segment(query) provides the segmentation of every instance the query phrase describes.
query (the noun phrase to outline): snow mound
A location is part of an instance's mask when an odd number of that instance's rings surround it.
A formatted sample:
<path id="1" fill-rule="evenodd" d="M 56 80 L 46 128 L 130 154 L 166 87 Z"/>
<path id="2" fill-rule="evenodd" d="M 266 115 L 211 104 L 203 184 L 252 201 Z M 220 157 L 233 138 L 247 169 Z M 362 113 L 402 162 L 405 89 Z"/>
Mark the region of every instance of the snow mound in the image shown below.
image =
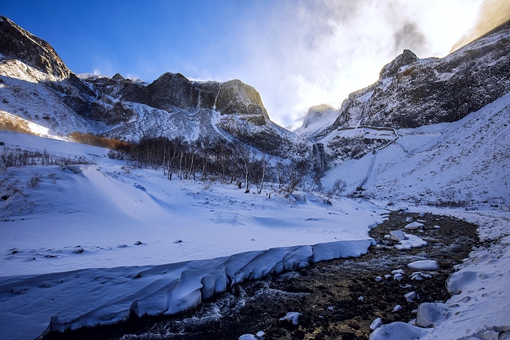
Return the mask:
<path id="1" fill-rule="evenodd" d="M 446 309 L 446 305 L 442 303 L 423 303 L 419 305 L 417 312 L 416 325 L 422 327 L 433 327 L 437 322 L 445 319 L 447 315 Z"/>
<path id="2" fill-rule="evenodd" d="M 400 239 L 400 243 L 395 245 L 395 248 L 399 250 L 409 250 L 413 248 L 417 248 L 419 247 L 426 246 L 427 244 L 428 243 L 416 235 L 404 233 L 405 239 L 401 240 Z"/>
<path id="3" fill-rule="evenodd" d="M 405 340 L 422 339 L 428 332 L 421 328 L 402 322 L 394 322 L 394 323 L 383 325 L 376 329 L 370 336 L 370 340 L 386 340 L 405 339 Z"/>
<path id="4" fill-rule="evenodd" d="M 285 321 L 291 323 L 296 326 L 299 324 L 299 318 L 302 314 L 298 312 L 288 312 L 285 316 L 279 319 L 281 321 Z"/>
<path id="5" fill-rule="evenodd" d="M 436 260 L 420 260 L 420 261 L 416 261 L 408 264 L 408 268 L 412 269 L 429 271 L 431 270 L 435 270 L 439 269 L 439 266 Z"/>
<path id="6" fill-rule="evenodd" d="M 450 293 L 454 295 L 460 294 L 464 288 L 466 286 L 476 280 L 478 276 L 476 272 L 468 271 L 460 271 L 462 272 L 457 272 L 451 275 L 451 276 L 447 282 L 447 288 Z"/>
<path id="7" fill-rule="evenodd" d="M 412 230 L 417 229 L 421 229 L 424 225 L 423 223 L 417 222 L 412 222 L 408 224 L 403 228 L 405 229 Z"/>

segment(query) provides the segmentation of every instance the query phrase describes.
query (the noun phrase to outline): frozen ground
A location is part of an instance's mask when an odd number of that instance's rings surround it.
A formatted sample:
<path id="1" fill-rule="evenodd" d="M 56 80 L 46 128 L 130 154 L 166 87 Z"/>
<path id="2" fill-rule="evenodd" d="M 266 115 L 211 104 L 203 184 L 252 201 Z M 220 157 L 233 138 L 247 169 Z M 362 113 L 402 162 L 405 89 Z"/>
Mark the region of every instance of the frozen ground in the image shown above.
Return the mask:
<path id="1" fill-rule="evenodd" d="M 174 313 L 196 305 L 204 298 L 224 289 L 231 283 L 305 265 L 311 262 L 340 257 L 358 256 L 366 252 L 372 241 L 368 236 L 369 228 L 382 220 L 380 214 L 384 211 L 367 202 L 342 199 L 333 201 L 333 205 L 326 204 L 321 197 L 302 192 L 285 199 L 269 186 L 261 195 L 245 192 L 229 184 L 167 180 L 161 171 L 130 169 L 122 162 L 108 159 L 104 149 L 26 135 L 0 132 L 0 141 L 4 142 L 2 149 L 37 149 L 72 158 L 82 155 L 95 164 L 81 165 L 78 173 L 55 166 L 29 166 L 7 169 L 1 173 L 0 249 L 3 253 L 0 259 L 0 327 L 7 339 L 34 339 L 47 328 L 50 321 L 55 329 L 116 321 L 127 316 L 130 311 L 140 314 Z M 29 184 L 34 176 L 40 177 L 40 183 L 32 188 Z"/>
<path id="2" fill-rule="evenodd" d="M 372 332 L 372 339 L 394 339 L 422 337 L 433 339 L 506 338 L 510 329 L 510 298 L 507 287 L 510 280 L 510 215 L 508 211 L 510 170 L 510 128 L 509 124 L 510 99 L 508 95 L 457 122 L 397 131 L 400 137 L 391 145 L 359 160 L 346 162 L 328 172 L 322 183 L 328 188 L 338 178 L 345 179 L 349 193 L 366 177 L 364 194 L 371 200 L 332 199 L 333 205 L 325 204 L 320 195 L 299 192 L 288 199 L 281 197 L 275 188 L 267 187 L 261 195 L 245 192 L 229 184 L 166 180 L 160 171 L 131 169 L 121 162 L 108 159 L 104 149 L 31 136 L 0 132 L 1 149 L 37 149 L 73 157 L 84 156 L 94 164 L 80 166 L 78 174 L 68 168 L 33 166 L 10 168 L 0 173 L 0 252 L 0 329 L 6 339 L 33 339 L 51 324 L 56 329 L 113 322 L 133 313 L 173 313 L 196 305 L 204 298 L 223 290 L 231 283 L 305 265 L 310 262 L 338 257 L 357 256 L 366 252 L 372 241 L 367 235 L 369 228 L 381 220 L 383 208 L 399 208 L 453 215 L 478 224 L 482 246 L 476 249 L 447 283 L 453 297 L 440 306 L 426 305 L 418 310 L 417 325 L 402 323 L 383 325 Z M 468 210 L 443 210 L 432 205 L 463 203 Z M 41 179 L 37 186 L 29 187 L 34 176 Z"/>
<path id="3" fill-rule="evenodd" d="M 370 340 L 398 339 L 508 339 L 510 335 L 510 295 L 508 291 L 508 283 L 510 279 L 510 216 L 507 212 L 487 211 L 468 211 L 433 209 L 432 212 L 452 215 L 478 225 L 479 236 L 484 246 L 476 248 L 465 262 L 457 267 L 457 271 L 447 280 L 447 289 L 453 296 L 444 303 L 423 303 L 418 310 L 417 318 L 407 323 L 398 322 L 380 326 L 371 335 Z"/>

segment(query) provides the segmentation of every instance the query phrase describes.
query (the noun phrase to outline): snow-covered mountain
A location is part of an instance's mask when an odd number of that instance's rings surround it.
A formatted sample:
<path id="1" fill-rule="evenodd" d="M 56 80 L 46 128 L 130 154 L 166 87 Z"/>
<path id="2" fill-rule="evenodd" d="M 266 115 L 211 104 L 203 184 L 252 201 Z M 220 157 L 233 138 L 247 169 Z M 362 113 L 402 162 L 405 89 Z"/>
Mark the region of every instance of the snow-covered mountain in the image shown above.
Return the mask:
<path id="1" fill-rule="evenodd" d="M 181 74 L 165 73 L 149 85 L 138 80 L 126 79 L 117 74 L 111 78 L 100 76 L 86 75 L 79 77 L 71 72 L 48 43 L 24 30 L 7 18 L 0 16 L 0 95 L 3 99 L 0 103 L 1 122 L 18 129 L 44 135 L 65 136 L 73 132 L 92 133 L 129 141 L 137 141 L 142 137 L 182 137 L 187 140 L 195 140 L 201 137 L 213 138 L 218 137 L 231 141 L 238 140 L 268 153 L 283 154 L 289 151 L 298 137 L 271 121 L 258 92 L 252 87 L 237 80 L 222 82 L 209 81 L 205 82 L 191 81 Z"/>
<path id="2" fill-rule="evenodd" d="M 311 107 L 298 136 L 272 123 L 256 90 L 238 80 L 220 83 L 192 81 L 180 74 L 166 73 L 150 84 L 116 75 L 110 78 L 92 75 L 75 76 L 64 64 L 50 45 L 20 28 L 5 17 L 0 17 L 0 124 L 12 130 L 29 131 L 39 136 L 64 136 L 72 132 L 96 133 L 119 139 L 138 141 L 142 136 L 182 136 L 191 141 L 206 136 L 241 141 L 267 152 L 281 155 L 298 145 L 315 150 L 316 163 L 329 163 L 319 186 L 310 175 L 293 194 L 284 194 L 275 183 L 266 183 L 261 193 L 242 191 L 234 184 L 203 176 L 204 180 L 169 179 L 163 170 L 133 167 L 122 160 L 109 158 L 107 149 L 4 131 L 0 131 L 0 153 L 3 163 L 25 158 L 26 164 L 0 166 L 0 250 L 0 331 L 8 339 L 33 339 L 48 329 L 58 330 L 118 321 L 129 315 L 175 313 L 187 309 L 240 281 L 301 267 L 311 262 L 366 253 L 373 242 L 367 231 L 383 219 L 389 208 L 454 215 L 477 224 L 481 243 L 447 283 L 454 296 L 438 309 L 431 306 L 436 325 L 427 329 L 404 323 L 384 325 L 374 330 L 373 339 L 397 339 L 421 334 L 426 339 L 507 337 L 510 330 L 507 282 L 510 278 L 510 213 L 510 89 L 509 60 L 510 24 L 506 24 L 443 59 L 419 59 L 408 50 L 382 69 L 379 82 L 350 95 L 339 110 L 326 105 Z M 332 191 L 339 179 L 344 183 L 346 197 Z M 322 186 L 322 192 L 310 190 Z M 443 209 L 454 205 L 458 210 Z"/>
<path id="3" fill-rule="evenodd" d="M 351 193 L 362 187 L 364 196 L 393 203 L 402 202 L 420 205 L 461 206 L 469 209 L 488 208 L 492 205 L 497 209 L 507 209 L 510 203 L 510 92 L 508 94 L 455 122 L 434 124 L 412 129 L 378 129 L 363 127 L 341 131 L 343 138 L 368 140 L 374 151 L 370 152 L 358 159 L 349 159 L 327 171 L 322 181 L 324 187 L 331 187 L 336 180 L 343 180 L 347 185 L 346 192 Z"/>
<path id="4" fill-rule="evenodd" d="M 302 125 L 294 132 L 325 144 L 325 151 L 330 154 L 330 161 L 336 162 L 360 156 L 385 143 L 384 139 L 377 141 L 373 138 L 353 137 L 349 131 L 351 127 L 362 126 L 397 128 L 412 128 L 444 122 L 454 122 L 477 110 L 510 92 L 510 58 L 510 21 L 443 58 L 435 58 L 419 59 L 412 51 L 406 50 L 381 70 L 379 80 L 375 83 L 350 95 L 343 103 L 340 109 L 322 106 L 311 107 Z"/>

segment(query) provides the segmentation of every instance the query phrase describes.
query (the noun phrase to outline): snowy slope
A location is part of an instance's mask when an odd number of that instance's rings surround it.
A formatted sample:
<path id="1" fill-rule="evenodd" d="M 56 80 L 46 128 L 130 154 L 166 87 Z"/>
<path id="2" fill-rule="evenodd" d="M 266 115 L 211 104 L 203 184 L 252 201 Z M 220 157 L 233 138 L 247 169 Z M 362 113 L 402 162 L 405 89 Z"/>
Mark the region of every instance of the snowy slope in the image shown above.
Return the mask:
<path id="1" fill-rule="evenodd" d="M 337 178 L 347 181 L 347 192 L 352 192 L 368 177 L 363 187 L 365 196 L 388 202 L 403 201 L 416 204 L 442 204 L 465 201 L 468 207 L 488 206 L 492 204 L 496 210 L 510 205 L 510 94 L 509 94 L 456 122 L 436 124 L 413 129 L 397 129 L 398 138 L 392 144 L 373 153 L 369 153 L 359 160 L 349 160 L 329 170 L 322 182 L 325 187 L 331 186 Z M 369 172 L 371 161 L 373 165 Z"/>
<path id="2" fill-rule="evenodd" d="M 69 70 L 49 43 L 31 34 L 2 15 L 0 19 L 0 42 L 0 107 L 0 127 L 5 130 L 31 133 L 42 136 L 62 137 L 74 132 L 98 134 L 108 137 L 128 141 L 138 141 L 143 137 L 153 137 L 182 138 L 188 141 L 194 141 L 200 138 L 236 141 L 275 155 L 288 155 L 297 140 L 305 146 L 307 142 L 271 121 L 258 92 L 252 87 L 236 79 L 222 82 L 214 81 L 193 81 L 178 73 L 166 72 L 149 85 L 138 79 L 127 79 L 118 74 L 111 77 L 92 75 L 77 76 Z"/>
<path id="3" fill-rule="evenodd" d="M 11 121 L 15 119 L 26 120 L 30 125 L 28 131 L 43 136 L 64 136 L 72 132 L 92 132 L 92 126 L 82 117 L 77 114 L 68 106 L 64 104 L 61 97 L 50 88 L 43 83 L 53 78 L 17 60 L 4 60 L 0 59 L 0 101 L 0 120 Z"/>
<path id="4" fill-rule="evenodd" d="M 95 164 L 81 166 L 81 174 L 55 167 L 31 166 L 7 169 L 1 173 L 2 196 L 16 188 L 18 193 L 2 201 L 0 246 L 4 255 L 0 260 L 0 327 L 9 339 L 35 338 L 50 325 L 55 329 L 112 322 L 124 318 L 129 313 L 172 313 L 198 304 L 202 299 L 222 290 L 231 283 L 329 258 L 361 255 L 372 242 L 367 236 L 368 227 L 381 220 L 381 208 L 392 202 L 391 208 L 400 208 L 454 215 L 480 225 L 479 234 L 486 246 L 475 250 L 447 284 L 454 297 L 437 307 L 429 307 L 418 316 L 421 321 L 432 312 L 435 327 L 427 328 L 402 323 L 383 325 L 372 333 L 372 339 L 399 339 L 417 334 L 432 339 L 440 338 L 455 339 L 472 336 L 495 339 L 510 328 L 510 306 L 506 283 L 510 278 L 510 216 L 506 209 L 508 205 L 508 147 L 510 94 L 455 123 L 443 123 L 415 129 L 396 130 L 398 140 L 388 132 L 362 128 L 344 131 L 352 136 L 358 133 L 395 142 L 360 159 L 347 161 L 329 171 L 322 182 L 326 188 L 339 177 L 347 182 L 349 192 L 365 180 L 365 193 L 376 205 L 363 201 L 343 199 L 333 200 L 333 206 L 326 205 L 320 196 L 300 192 L 288 201 L 268 186 L 265 193 L 272 192 L 271 199 L 264 195 L 247 194 L 226 184 L 166 180 L 162 173 L 153 170 L 130 169 L 121 162 L 108 159 L 104 149 L 32 136 L 1 132 L 2 149 L 45 149 L 52 153 L 69 157 L 84 156 Z M 468 208 L 475 211 L 445 210 L 423 204 L 469 199 Z M 27 184 L 36 173 L 42 177 L 40 188 L 30 188 Z"/>
<path id="5" fill-rule="evenodd" d="M 369 228 L 382 220 L 383 210 L 366 202 L 343 199 L 333 200 L 333 205 L 326 204 L 321 196 L 299 192 L 287 199 L 269 186 L 261 195 L 245 192 L 230 184 L 167 180 L 162 172 L 146 169 L 131 169 L 121 162 L 107 158 L 105 149 L 27 135 L 0 132 L 1 150 L 36 149 L 72 158 L 82 156 L 94 163 L 82 166 L 79 173 L 55 166 L 28 166 L 1 171 L 1 200 L 0 245 L 3 255 L 0 259 L 0 327 L 7 339 L 28 339 L 36 337 L 44 331 L 53 317 L 52 326 L 60 329 L 115 321 L 126 317 L 130 310 L 140 313 L 173 313 L 192 307 L 213 293 L 224 290 L 228 284 L 331 258 L 357 256 L 366 252 L 372 241 L 368 236 Z M 40 186 L 31 188 L 28 184 L 33 176 L 41 176 Z"/>

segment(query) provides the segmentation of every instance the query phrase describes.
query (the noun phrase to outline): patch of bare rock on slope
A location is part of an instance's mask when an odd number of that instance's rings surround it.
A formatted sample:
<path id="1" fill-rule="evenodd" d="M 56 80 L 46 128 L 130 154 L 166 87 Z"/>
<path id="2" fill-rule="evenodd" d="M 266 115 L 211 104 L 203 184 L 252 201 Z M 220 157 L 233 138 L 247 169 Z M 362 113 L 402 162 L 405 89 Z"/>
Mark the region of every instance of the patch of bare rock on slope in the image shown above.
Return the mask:
<path id="1" fill-rule="evenodd" d="M 388 219 L 369 233 L 378 242 L 366 255 L 355 259 L 341 259 L 318 263 L 302 269 L 235 286 L 231 290 L 213 298 L 195 309 L 175 316 L 131 318 L 120 324 L 75 330 L 62 333 L 53 332 L 46 335 L 44 339 L 235 339 L 246 333 L 265 339 L 368 339 L 371 331 L 370 326 L 375 319 L 380 318 L 383 323 L 402 321 L 406 322 L 416 317 L 415 311 L 420 303 L 444 301 L 450 297 L 444 282 L 453 271 L 453 266 L 460 263 L 479 242 L 476 231 L 476 226 L 453 217 L 395 211 L 388 214 Z M 396 230 L 415 235 L 427 242 L 426 246 L 399 251 L 393 246 L 399 243 L 388 236 Z M 428 271 L 408 268 L 408 264 L 420 260 L 437 260 L 438 270 Z M 403 229 L 412 221 L 422 225 L 416 229 Z M 296 312 L 294 319 L 284 317 L 290 312 Z"/>

